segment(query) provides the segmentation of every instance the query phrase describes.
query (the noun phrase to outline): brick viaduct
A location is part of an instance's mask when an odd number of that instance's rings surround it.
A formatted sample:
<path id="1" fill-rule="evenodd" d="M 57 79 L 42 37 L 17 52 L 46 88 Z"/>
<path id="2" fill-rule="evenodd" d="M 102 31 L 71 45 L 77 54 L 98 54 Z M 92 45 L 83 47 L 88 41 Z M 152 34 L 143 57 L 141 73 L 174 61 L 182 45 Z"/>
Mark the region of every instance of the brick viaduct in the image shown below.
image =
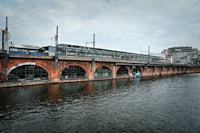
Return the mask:
<path id="1" fill-rule="evenodd" d="M 0 69 L 5 73 L 9 74 L 10 71 L 18 66 L 28 63 L 35 63 L 35 65 L 40 67 L 44 69 L 48 74 L 48 82 L 52 83 L 63 82 L 85 81 L 94 80 L 110 79 L 123 78 L 129 78 L 134 77 L 133 70 L 134 69 L 140 70 L 141 76 L 145 77 L 160 76 L 166 76 L 180 74 L 185 73 L 189 73 L 200 72 L 200 68 L 198 67 L 191 67 L 182 65 L 162 64 L 155 64 L 151 61 L 148 65 L 144 62 L 136 62 L 138 61 L 132 62 L 120 60 L 105 60 L 100 59 L 95 61 L 90 58 L 77 57 L 69 58 L 71 57 L 60 58 L 58 59 L 56 65 L 56 69 L 55 66 L 55 61 L 53 57 L 48 56 L 44 57 L 34 56 L 10 55 L 8 58 L 7 64 L 6 65 L 5 60 L 2 59 Z M 87 78 L 83 79 L 65 80 L 60 80 L 60 75 L 63 70 L 70 66 L 78 66 L 84 69 L 86 73 L 87 77 Z M 111 77 L 100 78 L 96 78 L 95 79 L 94 74 L 97 69 L 103 66 L 108 67 L 111 72 Z M 128 70 L 128 74 L 123 76 L 123 75 L 117 76 L 117 72 L 121 66 L 123 66 Z"/>

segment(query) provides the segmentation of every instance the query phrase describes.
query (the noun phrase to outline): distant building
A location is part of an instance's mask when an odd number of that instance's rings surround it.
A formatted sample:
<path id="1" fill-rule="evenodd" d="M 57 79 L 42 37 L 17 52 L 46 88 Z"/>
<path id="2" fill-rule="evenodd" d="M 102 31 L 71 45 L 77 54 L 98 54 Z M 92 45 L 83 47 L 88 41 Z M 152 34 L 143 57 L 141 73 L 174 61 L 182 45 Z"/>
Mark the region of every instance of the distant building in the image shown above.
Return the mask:
<path id="1" fill-rule="evenodd" d="M 168 53 L 168 49 L 165 49 L 161 52 L 165 59 L 170 59 L 171 57 Z"/>
<path id="2" fill-rule="evenodd" d="M 170 59 L 172 61 L 170 62 L 174 64 L 178 64 L 195 65 L 200 65 L 200 51 L 198 49 L 187 46 L 182 46 L 178 47 L 172 47 L 162 51 L 162 52 L 165 56 L 166 59 Z"/>

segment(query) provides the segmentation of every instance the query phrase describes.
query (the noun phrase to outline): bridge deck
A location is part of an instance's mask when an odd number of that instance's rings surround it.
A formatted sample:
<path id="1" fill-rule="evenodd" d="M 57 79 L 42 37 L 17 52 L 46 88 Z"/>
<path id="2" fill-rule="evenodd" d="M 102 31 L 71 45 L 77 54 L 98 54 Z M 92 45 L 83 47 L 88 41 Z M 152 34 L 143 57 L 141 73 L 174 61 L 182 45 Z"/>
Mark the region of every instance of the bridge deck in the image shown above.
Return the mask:
<path id="1" fill-rule="evenodd" d="M 152 62 L 137 60 L 135 60 L 131 59 L 133 60 L 118 59 L 102 58 L 85 57 L 69 56 L 58 56 L 58 60 L 68 60 L 85 61 L 93 61 L 93 60 L 97 62 L 101 62 L 118 63 L 125 63 L 130 65 L 137 64 L 147 64 L 151 65 L 149 64 L 156 65 L 172 65 L 168 62 L 156 62 L 150 61 Z M 10 54 L 9 57 L 12 58 L 22 58 L 37 59 L 52 60 L 55 58 L 52 56 L 39 56 L 23 55 L 18 55 Z"/>

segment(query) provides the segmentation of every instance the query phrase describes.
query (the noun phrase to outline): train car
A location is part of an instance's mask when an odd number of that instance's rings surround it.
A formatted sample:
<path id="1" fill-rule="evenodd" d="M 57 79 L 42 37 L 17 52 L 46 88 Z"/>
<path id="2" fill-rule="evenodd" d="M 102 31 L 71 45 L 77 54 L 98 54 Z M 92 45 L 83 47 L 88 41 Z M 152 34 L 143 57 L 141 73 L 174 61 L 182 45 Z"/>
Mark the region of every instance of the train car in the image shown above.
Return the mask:
<path id="1" fill-rule="evenodd" d="M 12 45 L 9 49 L 9 54 L 25 55 L 39 56 L 43 56 L 47 55 L 45 54 L 41 52 L 40 52 L 38 47 L 31 47 L 19 46 L 21 47 L 17 46 L 19 47 L 13 46 Z"/>

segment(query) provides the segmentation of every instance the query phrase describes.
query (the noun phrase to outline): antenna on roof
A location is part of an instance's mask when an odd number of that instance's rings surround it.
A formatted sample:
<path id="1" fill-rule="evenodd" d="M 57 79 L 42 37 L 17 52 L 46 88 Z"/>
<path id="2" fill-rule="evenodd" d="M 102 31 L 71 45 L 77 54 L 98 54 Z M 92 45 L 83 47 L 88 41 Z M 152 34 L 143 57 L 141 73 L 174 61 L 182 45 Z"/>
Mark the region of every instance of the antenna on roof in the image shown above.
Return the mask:
<path id="1" fill-rule="evenodd" d="M 6 26 L 5 31 L 8 32 L 8 17 L 6 15 Z"/>

